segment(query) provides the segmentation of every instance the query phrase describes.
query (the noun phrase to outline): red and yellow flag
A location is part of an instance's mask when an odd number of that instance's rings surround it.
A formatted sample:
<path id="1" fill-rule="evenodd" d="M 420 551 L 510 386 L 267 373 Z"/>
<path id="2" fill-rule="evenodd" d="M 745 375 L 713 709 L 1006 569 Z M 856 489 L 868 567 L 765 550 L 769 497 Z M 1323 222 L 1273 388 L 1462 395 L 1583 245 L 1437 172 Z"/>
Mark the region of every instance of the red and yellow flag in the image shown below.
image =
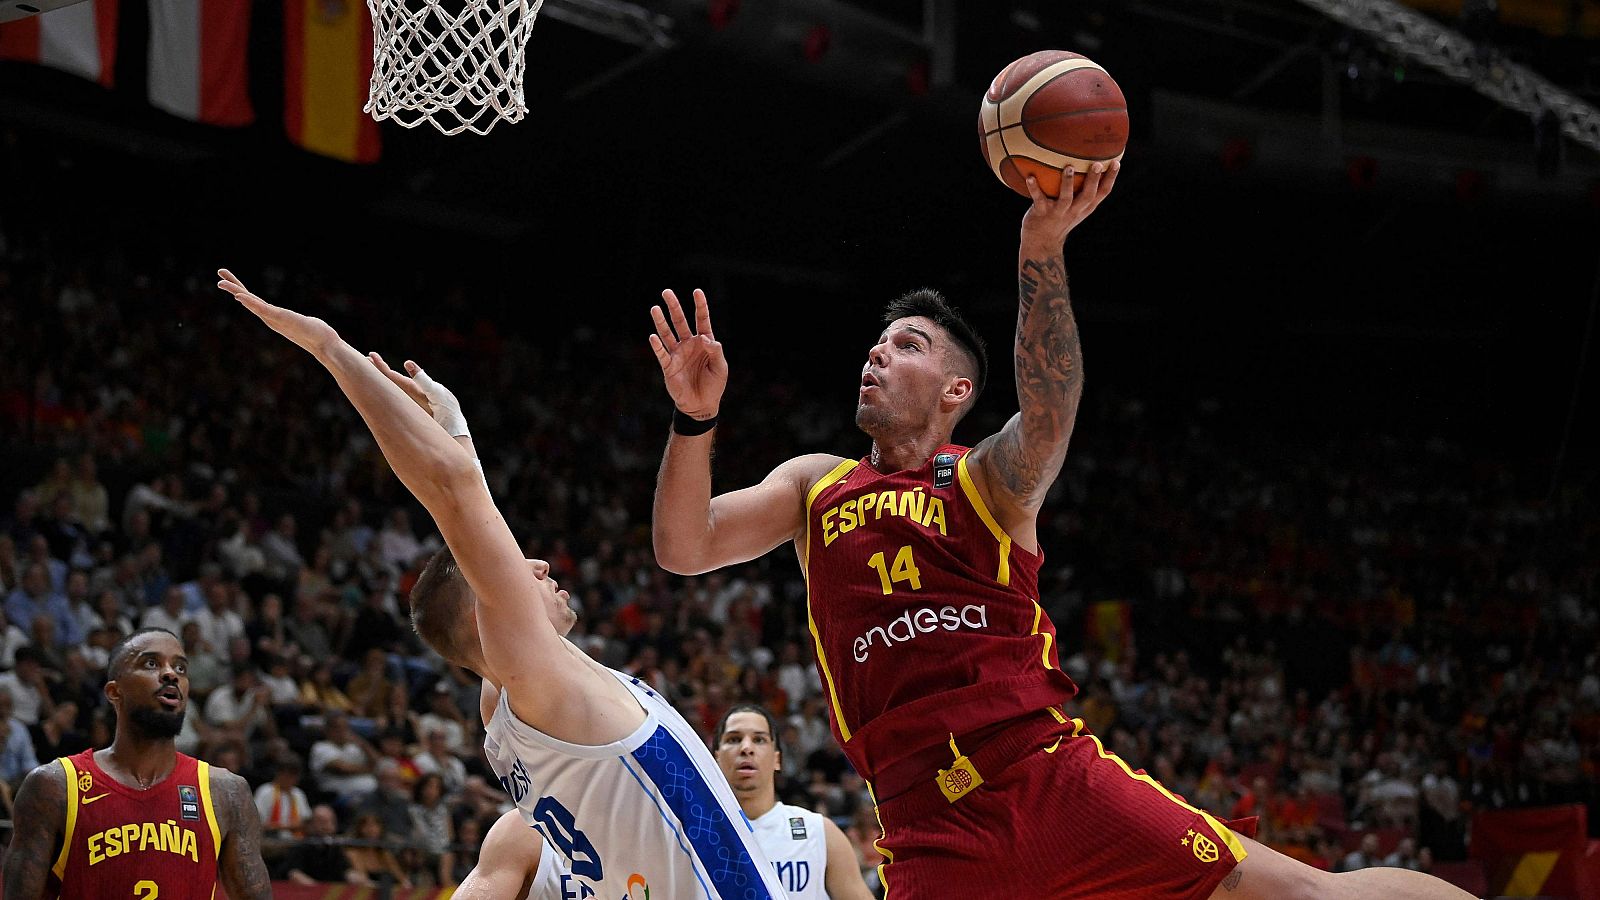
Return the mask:
<path id="1" fill-rule="evenodd" d="M 285 0 L 285 125 L 291 140 L 309 151 L 349 162 L 374 163 L 380 156 L 379 126 L 362 109 L 367 97 L 373 61 L 373 38 L 369 13 L 362 0 Z"/>

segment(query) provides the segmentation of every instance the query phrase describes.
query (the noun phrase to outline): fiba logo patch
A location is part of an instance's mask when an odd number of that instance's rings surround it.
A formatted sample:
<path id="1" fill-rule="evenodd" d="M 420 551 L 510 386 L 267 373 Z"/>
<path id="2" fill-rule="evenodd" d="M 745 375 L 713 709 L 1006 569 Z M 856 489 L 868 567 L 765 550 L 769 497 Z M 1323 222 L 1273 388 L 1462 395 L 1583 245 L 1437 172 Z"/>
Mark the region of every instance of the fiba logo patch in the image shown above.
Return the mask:
<path id="1" fill-rule="evenodd" d="M 198 792 L 196 787 L 182 784 L 179 788 L 180 810 L 180 819 L 196 822 L 200 817 Z"/>
<path id="2" fill-rule="evenodd" d="M 1194 856 L 1202 863 L 1212 863 L 1217 861 L 1220 856 L 1219 849 L 1214 841 L 1202 834 L 1190 829 L 1182 843 L 1191 847 Z"/>
<path id="3" fill-rule="evenodd" d="M 792 817 L 788 820 L 790 828 L 791 838 L 796 841 L 805 840 L 807 836 L 807 831 L 804 819 L 799 817 Z"/>
<path id="4" fill-rule="evenodd" d="M 963 755 L 958 757 L 949 769 L 940 769 L 935 782 L 949 803 L 954 803 L 984 783 L 982 776 L 967 757 Z"/>
<path id="5" fill-rule="evenodd" d="M 957 458 L 955 454 L 947 453 L 940 453 L 935 456 L 933 471 L 933 487 L 937 489 L 948 488 L 954 483 Z"/>

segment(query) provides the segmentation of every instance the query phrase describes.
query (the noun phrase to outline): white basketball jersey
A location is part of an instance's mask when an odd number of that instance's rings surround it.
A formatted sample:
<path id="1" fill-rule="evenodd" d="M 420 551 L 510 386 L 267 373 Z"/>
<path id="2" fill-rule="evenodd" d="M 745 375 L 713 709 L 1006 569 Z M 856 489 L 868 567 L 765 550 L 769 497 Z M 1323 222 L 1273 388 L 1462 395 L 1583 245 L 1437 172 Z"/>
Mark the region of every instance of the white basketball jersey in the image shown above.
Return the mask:
<path id="1" fill-rule="evenodd" d="M 790 900 L 827 900 L 825 885 L 827 859 L 826 836 L 821 815 L 799 807 L 779 803 L 752 823 L 758 842 L 773 866 L 779 882 Z"/>
<path id="2" fill-rule="evenodd" d="M 562 895 L 570 900 L 645 900 L 648 893 L 652 900 L 783 900 L 784 893 L 719 768 L 700 738 L 671 705 L 638 679 L 608 669 L 635 696 L 647 715 L 637 730 L 623 740 L 600 746 L 574 745 L 546 735 L 514 717 L 504 691 L 485 735 L 485 755 L 526 822 L 539 830 L 565 859 Z"/>
<path id="3" fill-rule="evenodd" d="M 537 871 L 526 896 L 526 900 L 563 900 L 564 890 L 571 877 L 566 866 L 566 862 L 548 841 L 540 837 L 541 853 Z"/>

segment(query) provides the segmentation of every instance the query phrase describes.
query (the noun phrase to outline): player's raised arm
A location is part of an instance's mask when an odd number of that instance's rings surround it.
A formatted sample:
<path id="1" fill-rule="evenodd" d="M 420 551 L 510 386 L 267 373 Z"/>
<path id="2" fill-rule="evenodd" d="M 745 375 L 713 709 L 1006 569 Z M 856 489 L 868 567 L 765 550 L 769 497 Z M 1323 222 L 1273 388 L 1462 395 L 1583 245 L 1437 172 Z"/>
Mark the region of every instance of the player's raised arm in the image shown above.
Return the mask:
<path id="1" fill-rule="evenodd" d="M 1060 198 L 1052 200 L 1043 193 L 1031 175 L 1027 182 L 1033 202 L 1023 219 L 1018 263 L 1019 309 L 1015 345 L 1015 377 L 1020 409 L 998 433 L 979 444 L 971 454 L 970 466 L 978 470 L 982 486 L 1003 527 L 1026 546 L 1035 546 L 1034 518 L 1065 459 L 1082 392 L 1083 370 L 1078 328 L 1070 301 L 1063 246 L 1068 233 L 1089 216 L 1112 190 L 1120 165 L 1113 161 L 1108 169 L 1096 162 L 1080 191 L 1073 193 L 1071 177 L 1063 179 Z"/>
<path id="2" fill-rule="evenodd" d="M 20 900 L 33 900 L 44 897 L 54 863 L 60 852 L 67 805 L 66 775 L 60 763 L 52 760 L 29 773 L 24 779 L 14 799 L 12 819 L 19 827 L 15 828 L 0 867 L 3 878 L 3 896 Z"/>
<path id="3" fill-rule="evenodd" d="M 368 426 L 391 468 L 434 518 L 475 596 L 486 674 L 506 687 L 524 719 L 541 719 L 565 697 L 580 696 L 595 677 L 585 666 L 574 666 L 545 609 L 556 601 L 550 582 L 536 578 L 492 500 L 471 455 L 385 372 L 380 359 L 358 353 L 324 321 L 272 305 L 255 295 L 227 270 L 221 270 L 220 286 L 273 329 L 307 351 L 330 372 Z"/>
<path id="4" fill-rule="evenodd" d="M 652 522 L 653 544 L 659 566 L 679 574 L 696 574 L 756 558 L 795 537 L 804 525 L 805 490 L 838 462 L 838 458 L 817 453 L 786 461 L 755 486 L 713 497 L 711 471 L 713 435 L 729 371 L 721 344 L 714 337 L 708 303 L 703 291 L 695 290 L 696 322 L 693 330 L 674 292 L 663 291 L 664 306 L 651 307 L 656 332 L 648 338 L 677 411 L 658 478 Z"/>

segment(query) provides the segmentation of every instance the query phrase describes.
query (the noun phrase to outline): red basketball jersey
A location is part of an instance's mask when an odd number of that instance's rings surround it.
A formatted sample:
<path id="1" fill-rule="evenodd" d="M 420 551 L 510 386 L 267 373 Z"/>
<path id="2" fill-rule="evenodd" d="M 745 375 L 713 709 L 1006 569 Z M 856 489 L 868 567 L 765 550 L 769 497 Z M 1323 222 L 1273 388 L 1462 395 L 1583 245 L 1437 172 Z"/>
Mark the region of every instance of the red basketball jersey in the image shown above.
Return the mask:
<path id="1" fill-rule="evenodd" d="M 850 761 L 869 782 L 889 766 L 921 750 L 994 723 L 1063 703 L 1077 688 L 1059 668 L 1054 627 L 1037 602 L 1037 578 L 1042 556 L 1015 546 L 984 505 L 966 468 L 967 447 L 943 446 L 920 468 L 888 474 L 877 473 L 866 460 L 843 462 L 812 488 L 807 501 L 806 569 L 809 619 L 822 680 L 830 698 L 832 728 Z"/>
<path id="2" fill-rule="evenodd" d="M 209 764 L 180 753 L 171 775 L 144 791 L 127 787 L 103 773 L 90 750 L 60 760 L 68 780 L 67 813 L 62 849 L 52 870 L 61 883 L 60 898 L 69 900 L 212 900 L 216 893 L 220 833 L 212 802 Z"/>

